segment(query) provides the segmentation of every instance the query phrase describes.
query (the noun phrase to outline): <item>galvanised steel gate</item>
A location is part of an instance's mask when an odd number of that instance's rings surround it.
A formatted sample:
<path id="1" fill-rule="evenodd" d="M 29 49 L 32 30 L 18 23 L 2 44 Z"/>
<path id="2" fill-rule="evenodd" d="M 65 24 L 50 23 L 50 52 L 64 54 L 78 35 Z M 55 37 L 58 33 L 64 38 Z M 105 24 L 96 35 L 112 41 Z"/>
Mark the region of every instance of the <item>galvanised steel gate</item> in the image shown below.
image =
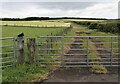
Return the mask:
<path id="1" fill-rule="evenodd" d="M 118 41 L 118 36 L 40 36 L 39 35 L 37 44 L 38 46 L 37 48 L 38 52 L 37 64 L 42 67 L 90 67 L 94 65 L 101 65 L 107 67 L 115 66 L 119 66 L 119 58 Z"/>
<path id="2" fill-rule="evenodd" d="M 0 68 L 3 68 L 1 69 L 12 66 L 16 64 L 16 43 L 15 38 L 11 37 L 7 37 L 9 38 L 0 38 Z"/>

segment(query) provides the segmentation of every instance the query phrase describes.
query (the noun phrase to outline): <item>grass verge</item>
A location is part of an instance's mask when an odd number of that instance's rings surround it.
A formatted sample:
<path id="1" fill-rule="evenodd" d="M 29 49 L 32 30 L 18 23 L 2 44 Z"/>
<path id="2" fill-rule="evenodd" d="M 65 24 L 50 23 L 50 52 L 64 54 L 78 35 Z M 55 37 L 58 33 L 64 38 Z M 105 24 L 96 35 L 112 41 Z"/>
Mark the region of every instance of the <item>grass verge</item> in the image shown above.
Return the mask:
<path id="1" fill-rule="evenodd" d="M 33 64 L 29 65 L 31 64 L 22 64 L 24 65 L 19 65 L 15 67 L 10 67 L 3 70 L 2 75 L 3 76 L 2 80 L 3 84 L 6 82 L 17 82 L 15 83 L 22 82 L 28 82 L 29 80 L 29 83 L 32 79 L 33 80 L 37 78 L 40 78 L 43 74 L 48 73 L 48 70 L 44 68 L 40 68 L 37 66 Z"/>

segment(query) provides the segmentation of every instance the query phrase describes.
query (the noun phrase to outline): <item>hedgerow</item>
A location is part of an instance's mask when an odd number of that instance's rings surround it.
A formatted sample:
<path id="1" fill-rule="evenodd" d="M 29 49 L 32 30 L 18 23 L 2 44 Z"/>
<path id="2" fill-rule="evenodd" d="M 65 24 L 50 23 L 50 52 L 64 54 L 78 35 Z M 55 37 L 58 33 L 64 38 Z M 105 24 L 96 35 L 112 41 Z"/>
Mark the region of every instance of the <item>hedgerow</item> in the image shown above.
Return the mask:
<path id="1" fill-rule="evenodd" d="M 96 29 L 103 32 L 117 33 L 119 33 L 120 32 L 119 27 L 120 27 L 120 23 L 118 21 L 114 22 L 115 21 L 111 22 L 103 22 L 105 21 L 101 22 L 89 21 L 78 21 L 80 22 L 76 21 L 78 22 L 74 21 L 74 23 L 76 23 L 80 25 L 88 26 L 89 29 Z"/>

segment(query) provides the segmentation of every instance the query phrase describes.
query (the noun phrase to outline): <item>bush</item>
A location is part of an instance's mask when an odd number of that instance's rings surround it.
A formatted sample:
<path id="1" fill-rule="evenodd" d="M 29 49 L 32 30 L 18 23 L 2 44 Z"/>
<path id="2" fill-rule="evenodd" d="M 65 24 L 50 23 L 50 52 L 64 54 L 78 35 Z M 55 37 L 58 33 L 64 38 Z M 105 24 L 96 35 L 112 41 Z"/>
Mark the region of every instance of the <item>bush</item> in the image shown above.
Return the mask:
<path id="1" fill-rule="evenodd" d="M 118 29 L 117 24 L 113 23 L 108 23 L 104 24 L 99 24 L 98 29 L 99 30 L 103 32 L 104 32 L 117 33 L 118 31 Z"/>
<path id="2" fill-rule="evenodd" d="M 88 26 L 89 28 L 90 29 L 97 29 L 97 23 L 92 23 Z"/>
<path id="3" fill-rule="evenodd" d="M 96 22 L 90 21 L 92 22 L 88 21 L 80 21 L 78 22 L 74 21 L 74 23 L 76 23 L 80 25 L 88 26 L 89 29 L 96 29 L 103 32 L 117 33 L 120 33 L 120 28 L 119 30 L 120 24 L 118 21 L 107 22 L 107 21 L 103 23 L 104 22 Z"/>

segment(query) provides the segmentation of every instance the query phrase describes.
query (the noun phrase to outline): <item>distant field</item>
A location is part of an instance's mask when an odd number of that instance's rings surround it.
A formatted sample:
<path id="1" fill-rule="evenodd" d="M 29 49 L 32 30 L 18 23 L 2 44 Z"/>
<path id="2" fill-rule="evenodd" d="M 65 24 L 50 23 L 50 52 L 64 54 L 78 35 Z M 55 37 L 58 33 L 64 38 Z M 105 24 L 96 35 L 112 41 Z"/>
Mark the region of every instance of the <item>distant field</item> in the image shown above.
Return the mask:
<path id="1" fill-rule="evenodd" d="M 66 19 L 62 19 L 62 21 L 105 21 L 103 20 L 89 20 L 85 19 L 87 20 L 83 19 L 68 19 L 70 20 Z"/>
<path id="2" fill-rule="evenodd" d="M 35 37 L 36 37 L 40 35 L 50 35 L 52 32 L 53 34 L 62 30 L 63 29 L 65 28 L 48 28 L 50 29 L 46 28 L 38 28 L 34 27 L 36 28 L 26 27 L 17 27 L 7 26 L 3 26 L 2 29 L 2 37 L 16 37 L 19 33 L 23 32 L 25 35 L 25 37 L 32 37 L 30 38 Z"/>
<path id="3" fill-rule="evenodd" d="M 2 25 L 15 26 L 31 26 L 44 27 L 69 27 L 70 25 L 70 23 L 65 23 L 62 21 L 50 21 L 46 20 L 48 21 L 2 21 Z"/>
<path id="4" fill-rule="evenodd" d="M 60 32 L 65 28 L 48 28 L 50 29 L 46 28 L 38 28 L 24 27 L 17 27 L 7 26 L 3 26 L 2 29 L 2 38 L 14 37 L 18 37 L 16 36 L 22 32 L 24 33 L 24 40 L 26 45 L 27 38 L 37 38 L 38 36 L 42 36 L 51 35 L 52 32 L 52 35 L 57 34 L 55 33 Z M 2 41 L 2 46 L 8 46 L 8 45 L 12 46 L 13 45 L 13 41 L 11 40 L 0 40 L 0 44 Z M 4 49 L 1 51 L 5 52 L 6 50 L 6 52 L 11 51 L 13 51 L 13 49 L 11 50 L 12 49 L 8 47 L 6 48 L 6 47 L 1 49 Z M 39 41 L 44 40 L 46 39 L 39 39 Z M 37 40 L 38 42 L 38 39 Z"/>

